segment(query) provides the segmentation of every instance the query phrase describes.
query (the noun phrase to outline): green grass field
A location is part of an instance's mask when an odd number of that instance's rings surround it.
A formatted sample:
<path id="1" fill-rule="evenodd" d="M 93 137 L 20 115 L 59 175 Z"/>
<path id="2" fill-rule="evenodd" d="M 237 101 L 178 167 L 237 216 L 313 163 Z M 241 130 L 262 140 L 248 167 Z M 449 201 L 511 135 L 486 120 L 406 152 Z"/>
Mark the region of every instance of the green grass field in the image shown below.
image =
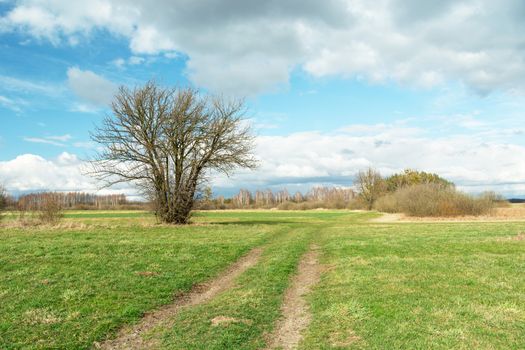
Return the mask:
<path id="1" fill-rule="evenodd" d="M 60 227 L 23 228 L 11 226 L 0 228 L 0 349 L 90 349 L 95 342 L 113 337 L 123 325 L 137 322 L 145 312 L 171 302 L 174 296 L 214 277 L 254 247 L 262 247 L 263 253 L 257 264 L 241 275 L 235 286 L 203 304 L 183 310 L 175 316 L 173 326 L 159 331 L 160 347 L 168 349 L 262 349 L 281 314 L 281 301 L 302 256 L 313 243 L 320 247 L 321 280 L 306 297 L 313 318 L 298 347 L 303 349 L 525 349 L 525 240 L 517 239 L 519 233 L 525 231 L 525 223 L 375 223 L 367 221 L 379 214 L 342 211 L 309 211 L 199 212 L 193 217 L 194 225 L 183 227 L 158 226 L 150 214 L 142 212 L 68 212 Z M 211 320 L 220 315 L 243 320 L 212 327 Z"/>

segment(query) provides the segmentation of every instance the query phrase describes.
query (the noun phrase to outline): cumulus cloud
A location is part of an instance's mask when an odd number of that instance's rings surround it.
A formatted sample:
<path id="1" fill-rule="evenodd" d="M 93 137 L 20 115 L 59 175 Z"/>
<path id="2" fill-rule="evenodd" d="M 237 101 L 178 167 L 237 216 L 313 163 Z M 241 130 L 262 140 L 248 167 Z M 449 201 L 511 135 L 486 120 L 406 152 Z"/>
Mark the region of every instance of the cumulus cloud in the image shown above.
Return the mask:
<path id="1" fill-rule="evenodd" d="M 119 0 L 80 2 L 61 0 L 25 0 L 19 2 L 0 19 L 0 30 L 20 30 L 42 40 L 48 40 L 54 44 L 77 42 L 79 36 L 88 38 L 95 29 L 103 29 L 127 39 L 133 53 L 152 55 L 179 52 L 188 56 L 187 67 L 189 77 L 199 85 L 224 92 L 247 94 L 265 91 L 287 83 L 292 70 L 299 67 L 315 77 L 336 76 L 360 77 L 373 81 L 397 81 L 408 85 L 431 86 L 450 80 L 459 80 L 483 95 L 495 89 L 525 91 L 524 49 L 522 35 L 525 29 L 525 6 L 522 1 L 514 0 L 491 1 L 487 0 L 440 1 L 388 0 L 271 1 L 171 1 Z"/>
<path id="2" fill-rule="evenodd" d="M 68 68 L 67 74 L 68 80 L 68 84 L 75 94 L 83 100 L 96 106 L 108 106 L 112 100 L 117 87 L 115 84 L 101 76 L 94 73 L 94 72 L 87 70 L 82 70 L 76 67 Z"/>
<path id="3" fill-rule="evenodd" d="M 396 125 L 379 124 L 350 126 L 336 133 L 306 132 L 282 136 L 263 136 L 258 138 L 257 153 L 262 165 L 256 172 L 242 172 L 230 179 L 224 178 L 215 179 L 214 185 L 222 188 L 255 187 L 263 188 L 268 187 L 277 188 L 284 187 L 304 189 L 321 184 L 351 186 L 353 177 L 361 169 L 371 166 L 376 168 L 386 175 L 401 171 L 406 168 L 413 168 L 437 173 L 455 182 L 460 188 L 470 192 L 478 192 L 486 190 L 497 190 L 509 195 L 523 194 L 525 190 L 525 165 L 522 160 L 525 156 L 525 146 L 512 145 L 483 133 L 472 135 L 458 135 L 446 138 L 427 136 L 424 130 Z"/>
<path id="4" fill-rule="evenodd" d="M 351 186 L 353 178 L 358 171 L 369 166 L 375 167 L 385 175 L 411 168 L 435 172 L 455 182 L 461 189 L 471 192 L 493 190 L 509 195 L 523 195 L 525 191 L 525 146 L 508 144 L 505 133 L 489 134 L 483 131 L 474 134 L 443 137 L 431 136 L 424 130 L 396 124 L 379 124 L 375 125 L 353 125 L 333 133 L 305 132 L 282 136 L 258 136 L 256 154 L 260 161 L 260 168 L 254 171 L 240 171 L 231 178 L 220 176 L 212 176 L 212 184 L 215 189 L 226 193 L 235 191 L 242 187 L 263 189 L 269 187 L 275 189 L 284 188 L 306 190 L 315 185 Z M 37 190 L 94 190 L 98 187 L 90 178 L 82 175 L 83 162 L 74 154 L 64 152 L 54 159 L 45 159 L 36 155 L 26 154 L 9 161 L 0 162 L 0 177 L 9 189 L 18 191 Z M 133 193 L 133 188 L 127 184 L 115 189 Z"/>
<path id="5" fill-rule="evenodd" d="M 0 162 L 0 176 L 6 188 L 10 191 L 16 193 L 32 191 L 79 191 L 109 193 L 117 192 L 124 193 L 131 195 L 136 195 L 136 192 L 129 186 L 122 186 L 112 189 L 100 190 L 97 184 L 89 177 L 82 174 L 86 167 L 85 163 L 74 154 L 64 152 L 52 159 L 46 159 L 40 156 L 32 154 L 23 154 L 11 160 Z"/>
<path id="6" fill-rule="evenodd" d="M 81 163 L 75 155 L 64 152 L 56 159 L 49 160 L 39 156 L 31 154 L 24 154 L 8 161 L 0 162 L 0 176 L 3 180 L 7 188 L 14 191 L 43 190 L 76 190 L 89 188 L 93 189 L 94 185 L 88 179 L 81 175 L 80 167 Z"/>

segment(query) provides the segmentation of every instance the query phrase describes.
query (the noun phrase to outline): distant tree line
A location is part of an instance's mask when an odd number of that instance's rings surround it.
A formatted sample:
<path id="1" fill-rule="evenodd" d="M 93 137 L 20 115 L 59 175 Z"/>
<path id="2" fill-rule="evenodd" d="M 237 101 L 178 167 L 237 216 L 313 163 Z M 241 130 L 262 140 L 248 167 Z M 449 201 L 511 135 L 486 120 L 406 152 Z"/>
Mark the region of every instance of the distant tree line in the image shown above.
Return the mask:
<path id="1" fill-rule="evenodd" d="M 195 205 L 195 209 L 263 209 L 302 210 L 322 208 L 329 209 L 356 209 L 375 210 L 394 213 L 404 213 L 411 216 L 444 216 L 477 215 L 486 214 L 497 206 L 502 206 L 508 203 L 503 197 L 491 192 L 487 192 L 477 196 L 472 196 L 457 190 L 455 184 L 437 174 L 410 169 L 385 177 L 372 167 L 358 172 L 354 180 L 353 187 L 334 187 L 324 186 L 314 187 L 306 193 L 296 192 L 292 194 L 286 189 L 275 191 L 269 189 L 251 191 L 246 189 L 242 189 L 230 198 L 220 196 L 213 198 L 211 188 L 205 188 Z"/>
<path id="2" fill-rule="evenodd" d="M 149 209 L 150 205 L 145 202 L 130 201 L 125 194 L 112 194 L 102 195 L 84 192 L 38 192 L 25 194 L 17 197 L 8 194 L 6 190 L 0 186 L 0 210 L 23 210 L 27 211 L 34 210 L 39 210 L 51 200 L 55 202 L 63 210 L 73 209 L 74 210 L 87 210 L 91 209 L 95 210 L 130 209 Z"/>
<path id="3" fill-rule="evenodd" d="M 38 193 L 32 193 L 20 196 L 16 202 L 16 206 L 21 209 L 32 210 L 39 210 L 51 199 L 57 202 L 57 204 L 63 209 L 121 209 L 127 205 L 131 204 L 124 194 L 116 194 L 100 195 L 82 192 L 70 192 L 66 193 L 56 192 L 42 192 Z"/>
<path id="4" fill-rule="evenodd" d="M 242 189 L 230 198 L 226 198 L 222 195 L 212 199 L 210 188 L 206 190 L 207 195 L 200 197 L 196 202 L 196 209 L 269 209 L 274 208 L 288 210 L 301 210 L 321 208 L 342 209 L 350 207 L 357 197 L 356 192 L 350 188 L 318 186 L 313 188 L 305 194 L 298 191 L 292 194 L 287 189 L 283 189 L 276 191 L 272 191 L 271 189 L 251 191 L 246 189 Z"/>
<path id="5" fill-rule="evenodd" d="M 64 210 L 112 210 L 151 209 L 151 204 L 144 202 L 130 202 L 124 194 L 117 194 L 99 195 L 91 193 L 81 192 L 42 192 L 26 194 L 16 198 L 8 194 L 4 187 L 0 186 L 0 219 L 3 217 L 1 213 L 7 210 L 17 213 L 19 220 L 22 224 L 36 224 L 40 223 L 55 224 L 62 218 Z"/>

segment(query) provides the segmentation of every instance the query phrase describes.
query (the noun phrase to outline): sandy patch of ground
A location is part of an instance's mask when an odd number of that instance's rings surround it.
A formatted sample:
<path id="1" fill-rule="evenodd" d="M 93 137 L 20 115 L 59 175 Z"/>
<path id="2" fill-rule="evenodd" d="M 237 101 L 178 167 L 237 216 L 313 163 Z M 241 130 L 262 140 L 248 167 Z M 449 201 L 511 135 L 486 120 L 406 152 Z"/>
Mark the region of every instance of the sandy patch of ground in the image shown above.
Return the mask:
<path id="1" fill-rule="evenodd" d="M 299 264 L 298 270 L 285 294 L 282 309 L 283 318 L 279 320 L 273 333 L 268 337 L 269 341 L 268 349 L 296 349 L 301 339 L 301 334 L 308 326 L 311 320 L 311 316 L 305 298 L 305 296 L 320 279 L 321 267 L 318 262 L 318 248 L 313 246 L 302 258 Z"/>
<path id="2" fill-rule="evenodd" d="M 380 217 L 372 219 L 369 222 L 379 223 L 406 222 L 410 223 L 417 222 L 440 222 L 444 223 L 457 222 L 492 222 L 515 221 L 525 221 L 525 206 L 521 205 L 512 205 L 509 207 L 497 208 L 491 213 L 486 215 L 476 216 L 445 217 L 412 217 L 397 213 L 393 214 L 385 213 Z"/>
<path id="3" fill-rule="evenodd" d="M 180 309 L 197 305 L 206 302 L 210 300 L 220 293 L 234 286 L 235 279 L 248 269 L 256 264 L 263 250 L 257 247 L 240 259 L 235 263 L 226 271 L 211 281 L 205 284 L 195 286 L 190 292 L 177 297 L 173 303 L 165 306 L 155 311 L 146 314 L 137 324 L 125 327 L 120 330 L 116 338 L 100 343 L 94 343 L 94 349 L 153 349 L 159 346 L 159 340 L 155 336 L 155 330 L 169 328 L 173 323 L 173 317 Z M 216 320 L 217 323 L 225 322 L 225 320 Z"/>

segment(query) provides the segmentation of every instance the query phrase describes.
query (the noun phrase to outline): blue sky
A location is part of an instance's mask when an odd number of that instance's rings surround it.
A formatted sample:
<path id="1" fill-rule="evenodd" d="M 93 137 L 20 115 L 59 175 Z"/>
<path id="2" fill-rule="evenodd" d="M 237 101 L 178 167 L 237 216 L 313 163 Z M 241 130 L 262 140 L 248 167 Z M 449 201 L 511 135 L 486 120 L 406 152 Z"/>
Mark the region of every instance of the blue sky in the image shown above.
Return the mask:
<path id="1" fill-rule="evenodd" d="M 82 174 L 83 163 L 96 149 L 88 134 L 109 111 L 107 105 L 119 85 L 134 86 L 153 78 L 165 85 L 192 85 L 207 92 L 246 97 L 249 120 L 258 136 L 256 153 L 262 164 L 257 171 L 240 171 L 232 178 L 219 177 L 211 179 L 216 192 L 230 194 L 242 187 L 306 190 L 316 185 L 350 186 L 355 172 L 370 165 L 387 175 L 407 167 L 438 172 L 471 193 L 492 189 L 510 196 L 525 195 L 525 45 L 523 41 L 525 6 L 519 1 L 492 2 L 483 0 L 422 2 L 407 0 L 384 0 L 373 3 L 357 0 L 260 2 L 234 1 L 215 2 L 98 0 L 87 3 L 60 1 L 0 1 L 0 179 L 11 192 L 38 190 L 97 190 L 98 185 Z M 113 190 L 133 193 L 133 187 L 122 186 Z"/>

